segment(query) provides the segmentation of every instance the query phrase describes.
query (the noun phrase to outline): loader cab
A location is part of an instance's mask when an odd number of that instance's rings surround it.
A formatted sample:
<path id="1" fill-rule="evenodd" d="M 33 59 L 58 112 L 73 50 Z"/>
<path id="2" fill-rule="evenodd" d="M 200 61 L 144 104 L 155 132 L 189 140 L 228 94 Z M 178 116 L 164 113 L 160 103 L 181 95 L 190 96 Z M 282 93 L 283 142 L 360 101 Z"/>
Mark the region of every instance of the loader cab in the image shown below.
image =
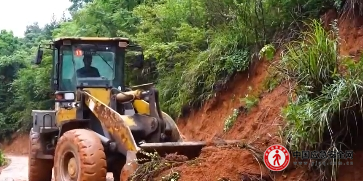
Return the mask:
<path id="1" fill-rule="evenodd" d="M 130 50 L 134 52 L 135 48 L 130 47 L 128 38 L 59 38 L 52 42 L 49 49 L 52 49 L 53 62 L 52 71 L 53 73 L 51 85 L 54 91 L 74 91 L 78 88 L 92 87 L 97 88 L 118 88 L 124 91 L 125 87 L 125 54 Z M 135 56 L 136 61 L 133 65 L 140 69 L 143 61 L 142 51 L 136 51 L 140 52 Z M 40 64 L 43 57 L 43 50 L 40 46 L 34 64 Z"/>
<path id="2" fill-rule="evenodd" d="M 104 39 L 96 38 L 88 40 L 79 38 L 81 39 L 62 39 L 54 42 L 55 47 L 53 55 L 55 65 L 52 67 L 59 68 L 54 70 L 54 85 L 57 91 L 73 91 L 79 88 L 89 87 L 110 88 L 119 88 L 124 91 L 125 69 L 125 56 L 129 43 L 128 39 L 120 38 L 116 38 Z"/>

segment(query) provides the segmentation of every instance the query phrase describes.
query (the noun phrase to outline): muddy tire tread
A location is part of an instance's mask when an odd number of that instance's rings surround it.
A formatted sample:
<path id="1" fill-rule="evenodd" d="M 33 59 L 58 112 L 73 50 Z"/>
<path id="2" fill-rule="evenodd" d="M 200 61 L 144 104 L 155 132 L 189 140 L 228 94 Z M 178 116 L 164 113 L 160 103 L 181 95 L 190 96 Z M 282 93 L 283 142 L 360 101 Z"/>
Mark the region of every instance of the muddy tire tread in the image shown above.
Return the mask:
<path id="1" fill-rule="evenodd" d="M 55 178 L 58 178 L 59 173 L 58 173 L 60 165 L 60 155 L 63 150 L 64 145 L 71 144 L 76 145 L 79 157 L 80 163 L 80 171 L 79 169 L 80 175 L 77 181 L 106 181 L 107 168 L 106 157 L 104 152 L 104 148 L 100 140 L 92 131 L 84 129 L 75 129 L 66 132 L 62 135 L 57 144 L 55 155 Z"/>
<path id="2" fill-rule="evenodd" d="M 52 176 L 53 160 L 48 160 L 36 158 L 37 150 L 41 149 L 40 148 L 40 143 L 39 141 L 40 137 L 39 133 L 35 133 L 32 129 L 30 132 L 29 154 L 28 159 L 29 157 L 28 166 L 29 164 L 28 176 L 28 180 L 31 181 L 50 181 L 52 180 Z"/>

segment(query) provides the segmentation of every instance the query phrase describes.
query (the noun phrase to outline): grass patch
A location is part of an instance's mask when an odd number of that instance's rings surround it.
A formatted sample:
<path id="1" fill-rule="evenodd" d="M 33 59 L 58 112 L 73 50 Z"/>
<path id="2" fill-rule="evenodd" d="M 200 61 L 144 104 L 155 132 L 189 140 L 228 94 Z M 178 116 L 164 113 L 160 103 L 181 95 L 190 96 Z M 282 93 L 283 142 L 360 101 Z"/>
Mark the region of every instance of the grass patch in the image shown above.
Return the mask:
<path id="1" fill-rule="evenodd" d="M 250 93 L 252 92 L 252 87 L 248 87 L 249 91 L 249 93 L 245 95 L 245 97 L 240 99 L 240 102 L 243 104 L 247 111 L 248 112 L 254 107 L 258 104 L 259 100 L 259 97 L 254 95 L 254 94 Z"/>
<path id="2" fill-rule="evenodd" d="M 0 166 L 3 166 L 7 164 L 7 159 L 6 161 L 5 155 L 1 149 L 0 151 Z"/>
<path id="3" fill-rule="evenodd" d="M 224 127 L 223 131 L 226 132 L 230 130 L 232 128 L 240 113 L 240 110 L 238 109 L 233 109 L 233 113 L 227 117 L 227 118 L 224 123 Z"/>
<path id="4" fill-rule="evenodd" d="M 280 86 L 281 80 L 282 82 L 282 77 L 281 77 L 277 74 L 269 74 L 269 76 L 264 80 L 263 85 L 263 89 L 268 92 L 270 92 L 274 90 L 279 84 Z"/>
<path id="5" fill-rule="evenodd" d="M 260 99 L 256 96 L 247 94 L 243 99 L 242 97 L 240 101 L 245 104 L 245 109 L 246 107 L 247 111 L 249 111 L 258 104 L 259 100 Z"/>
<path id="6" fill-rule="evenodd" d="M 284 73 L 285 77 L 296 82 L 295 92 L 298 96 L 297 100 L 293 102 L 290 102 L 289 106 L 284 112 L 287 119 L 293 126 L 302 126 L 308 130 L 312 127 L 324 129 L 324 121 L 317 125 L 313 124 L 311 126 L 307 126 L 311 124 L 308 120 L 312 119 L 316 121 L 316 117 L 310 117 L 310 113 L 317 108 L 321 108 L 320 104 L 322 92 L 327 93 L 326 89 L 338 80 L 338 76 L 337 72 L 338 66 L 337 42 L 335 39 L 331 39 L 329 35 L 318 22 L 314 20 L 312 25 L 310 25 L 310 31 L 303 33 L 302 41 L 294 42 L 287 46 L 287 52 L 282 58 L 280 66 L 285 68 L 281 68 L 278 70 L 285 70 Z M 290 142 L 290 146 L 296 149 L 305 149 L 319 142 L 318 140 L 313 141 L 308 138 L 311 136 L 315 138 L 311 132 L 307 132 L 304 134 L 290 134 L 293 135 L 302 135 L 299 139 L 290 138 L 300 143 Z M 307 110 L 305 113 L 299 112 L 296 106 L 300 107 L 300 106 Z M 307 104 L 303 107 L 302 104 L 313 100 L 316 104 Z M 295 117 L 295 115 L 299 115 L 304 117 Z M 297 124 L 298 123 L 305 123 L 305 125 Z M 317 131 L 321 133 L 323 131 Z"/>
<path id="7" fill-rule="evenodd" d="M 261 58 L 265 58 L 269 61 L 272 61 L 274 57 L 276 50 L 272 44 L 267 44 L 269 45 L 266 45 L 260 50 L 259 55 L 260 60 Z"/>
<path id="8" fill-rule="evenodd" d="M 238 108 L 233 109 L 233 110 L 232 114 L 229 115 L 224 122 L 224 126 L 223 131 L 226 132 L 227 132 L 232 128 L 236 121 L 238 117 L 242 112 L 244 113 L 248 113 L 251 109 L 257 105 L 259 101 L 259 97 L 256 96 L 252 94 L 246 94 L 244 98 L 240 98 L 240 102 L 244 105 L 237 109 Z M 248 87 L 250 93 L 252 90 L 252 88 L 250 87 Z M 235 96 L 233 96 L 232 100 L 236 99 L 235 98 Z"/>
<path id="9" fill-rule="evenodd" d="M 312 20 L 311 24 L 306 24 L 309 29 L 301 34 L 300 41 L 294 41 L 286 46 L 287 50 L 285 54 L 282 57 L 281 67 L 279 68 L 291 81 L 291 79 L 297 82 L 299 86 L 297 90 L 312 97 L 319 95 L 325 85 L 332 84 L 336 77 L 338 69 L 338 60 L 339 56 L 338 45 L 338 38 L 334 38 L 335 32 L 331 31 L 327 32 L 321 25 L 320 22 L 316 20 Z"/>
<path id="10" fill-rule="evenodd" d="M 349 144 L 349 140 L 354 140 L 355 135 L 355 130 L 359 129 L 359 123 L 362 119 L 363 92 L 362 81 L 363 75 L 362 71 L 363 65 L 362 61 L 355 63 L 349 59 L 342 59 L 338 53 L 338 37 L 336 33 L 332 31 L 327 32 L 323 28 L 320 23 L 314 20 L 309 27 L 310 31 L 304 33 L 301 41 L 294 42 L 287 46 L 287 51 L 282 60 L 281 67 L 284 67 L 283 72 L 287 79 L 292 80 L 297 83 L 294 94 L 298 95 L 295 100 L 290 100 L 288 106 L 283 109 L 283 115 L 288 124 L 288 128 L 284 132 L 288 147 L 293 151 L 310 150 L 323 150 L 335 152 L 346 149 L 353 149 L 353 144 Z M 321 176 L 332 180 L 336 180 L 337 173 L 340 159 L 338 155 L 324 160 L 328 163 L 333 163 L 333 165 L 319 165 L 311 168 L 320 170 Z M 338 72 L 338 61 L 344 68 L 344 72 Z"/>

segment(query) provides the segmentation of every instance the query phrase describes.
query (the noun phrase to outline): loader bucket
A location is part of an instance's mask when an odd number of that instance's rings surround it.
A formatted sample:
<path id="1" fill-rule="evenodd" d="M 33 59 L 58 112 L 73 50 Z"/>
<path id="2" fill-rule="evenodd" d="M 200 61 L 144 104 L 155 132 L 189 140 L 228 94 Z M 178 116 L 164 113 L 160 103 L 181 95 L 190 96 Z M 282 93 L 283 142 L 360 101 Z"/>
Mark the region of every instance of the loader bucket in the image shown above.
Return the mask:
<path id="1" fill-rule="evenodd" d="M 156 152 L 162 157 L 163 157 L 168 154 L 177 153 L 177 154 L 186 156 L 190 159 L 196 158 L 200 155 L 202 148 L 206 146 L 206 142 L 166 142 L 162 143 L 145 143 L 139 146 L 143 151 L 148 152 Z"/>
<path id="2" fill-rule="evenodd" d="M 140 145 L 141 150 L 145 152 L 149 152 L 152 153 L 156 152 L 162 157 L 166 156 L 167 154 L 171 154 L 176 153 L 179 155 L 183 155 L 191 159 L 198 157 L 200 155 L 202 148 L 206 146 L 206 142 L 165 142 L 163 143 L 145 143 Z M 128 151 L 127 154 L 126 159 L 126 163 L 123 168 L 121 174 L 121 181 L 127 181 L 130 176 L 137 170 L 139 161 L 136 160 L 139 159 L 148 159 L 145 157 L 147 156 L 142 153 L 134 151 Z"/>

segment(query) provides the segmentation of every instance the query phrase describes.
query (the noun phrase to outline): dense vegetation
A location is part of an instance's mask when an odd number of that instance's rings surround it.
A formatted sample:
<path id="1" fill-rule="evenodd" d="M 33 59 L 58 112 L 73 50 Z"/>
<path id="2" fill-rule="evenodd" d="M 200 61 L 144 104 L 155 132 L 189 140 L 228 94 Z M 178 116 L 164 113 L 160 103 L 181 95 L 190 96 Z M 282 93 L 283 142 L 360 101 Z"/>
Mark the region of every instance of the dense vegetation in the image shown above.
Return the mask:
<path id="1" fill-rule="evenodd" d="M 288 124 L 288 129 L 285 129 L 285 136 L 287 139 L 287 144 L 291 150 L 325 150 L 329 153 L 336 153 L 336 155 L 325 159 L 326 163 L 333 163 L 331 166 L 322 164 L 315 166 L 321 170 L 322 178 L 330 174 L 330 179 L 335 180 L 339 166 L 345 161 L 341 156 L 342 150 L 360 149 L 361 128 L 363 119 L 362 115 L 363 77 L 362 69 L 363 67 L 363 57 L 344 57 L 339 55 L 339 33 L 334 24 L 331 31 L 326 31 L 316 20 L 310 26 L 309 32 L 304 33 L 300 41 L 288 44 L 286 53 L 279 65 L 282 75 L 296 83 L 294 91 L 295 98 L 291 99 L 289 105 L 283 110 L 283 114 Z"/>
<path id="2" fill-rule="evenodd" d="M 128 70 L 127 85 L 154 82 L 161 91 L 162 108 L 174 116 L 181 116 L 184 110 L 199 106 L 215 92 L 224 88 L 226 82 L 236 73 L 247 69 L 253 60 L 258 60 L 256 54 L 263 45 L 270 44 L 280 46 L 299 37 L 300 19 L 317 18 L 326 10 L 334 7 L 343 12 L 349 12 L 351 7 L 359 1 L 321 0 L 224 0 L 180 0 L 128 1 L 78 0 L 70 0 L 73 4 L 69 9 L 72 15 L 71 19 L 53 20 L 44 27 L 39 27 L 36 23 L 27 27 L 24 38 L 13 37 L 12 32 L 1 30 L 0 36 L 0 98 L 2 103 L 0 107 L 0 137 L 22 127 L 26 128 L 31 120 L 30 109 L 47 109 L 51 108 L 50 93 L 50 55 L 46 53 L 44 63 L 39 66 L 30 65 L 30 61 L 33 57 L 37 45 L 43 41 L 48 41 L 55 37 L 66 36 L 125 36 L 144 47 L 147 63 L 143 70 Z M 299 82 L 297 88 L 299 97 L 298 101 L 292 101 L 285 111 L 285 115 L 290 124 L 289 143 L 295 150 L 313 146 L 321 142 L 322 132 L 329 123 L 330 118 L 345 105 L 351 105 L 357 100 L 352 91 L 360 90 L 359 81 L 360 75 L 355 66 L 343 76 L 337 73 L 337 56 L 336 42 L 315 22 L 312 34 L 304 34 L 309 41 L 289 44 L 286 57 L 280 66 L 285 66 L 283 74 Z M 339 101 L 332 100 L 330 96 L 336 97 Z M 307 84 L 312 88 L 305 90 Z M 308 115 L 310 109 L 315 110 Z"/>
<path id="3" fill-rule="evenodd" d="M 1 135 L 11 132 L 23 125 L 27 126 L 31 119 L 29 110 L 36 109 L 49 109 L 51 106 L 49 86 L 50 54 L 45 55 L 45 63 L 39 67 L 29 64 L 35 53 L 36 46 L 43 41 L 48 41 L 55 37 L 66 36 L 123 36 L 128 37 L 145 48 L 145 55 L 148 63 L 143 70 L 129 70 L 128 84 L 155 82 L 162 93 L 162 105 L 164 110 L 175 116 L 180 116 L 183 107 L 188 109 L 198 105 L 211 96 L 213 91 L 220 90 L 235 72 L 246 70 L 253 59 L 253 53 L 265 44 L 270 42 L 278 30 L 284 30 L 295 24 L 297 20 L 307 17 L 319 17 L 320 5 L 326 7 L 324 1 L 318 3 L 312 2 L 306 3 L 275 0 L 263 1 L 250 0 L 246 1 L 213 1 L 201 0 L 191 1 L 187 0 L 177 1 L 166 0 L 152 1 L 111 1 L 107 2 L 99 0 L 72 0 L 73 4 L 69 9 L 72 19 L 53 20 L 44 27 L 40 27 L 35 23 L 27 27 L 23 38 L 14 37 L 12 32 L 1 30 L 0 35 L 0 72 L 2 83 L 0 88 L 1 102 L 0 115 Z"/>

